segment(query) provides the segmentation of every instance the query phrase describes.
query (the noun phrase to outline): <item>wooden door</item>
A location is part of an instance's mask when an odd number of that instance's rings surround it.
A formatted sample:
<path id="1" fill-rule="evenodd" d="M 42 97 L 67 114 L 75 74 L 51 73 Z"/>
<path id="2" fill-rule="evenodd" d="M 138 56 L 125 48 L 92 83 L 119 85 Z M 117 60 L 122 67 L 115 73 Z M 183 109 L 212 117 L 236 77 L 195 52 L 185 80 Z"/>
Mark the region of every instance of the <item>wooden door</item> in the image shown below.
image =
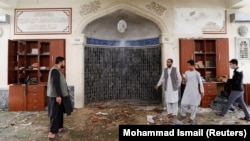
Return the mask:
<path id="1" fill-rule="evenodd" d="M 26 100 L 27 94 L 26 96 L 27 89 L 26 85 L 10 85 L 9 88 L 9 111 L 25 111 L 26 109 Z"/>
<path id="2" fill-rule="evenodd" d="M 194 41 L 189 39 L 180 39 L 179 41 L 179 45 L 180 49 L 179 47 L 180 54 L 179 52 L 180 60 L 179 58 L 180 62 L 180 73 L 183 74 L 184 74 L 187 69 L 187 61 L 191 59 L 195 59 L 194 56 L 195 49 L 194 46 Z"/>
<path id="3" fill-rule="evenodd" d="M 250 105 L 250 84 L 248 83 L 246 84 L 244 84 L 244 98 L 246 105 Z"/>
<path id="4" fill-rule="evenodd" d="M 17 46 L 17 42 L 15 42 L 11 40 L 9 40 L 8 43 L 8 84 L 13 84 L 18 83 L 18 71 L 17 56 L 17 51 L 18 53 Z"/>
<path id="5" fill-rule="evenodd" d="M 228 75 L 229 77 L 229 50 L 228 39 L 226 38 L 220 38 L 222 39 L 217 39 L 216 44 L 217 44 L 216 47 L 216 71 L 217 77 L 219 76 Z"/>
<path id="6" fill-rule="evenodd" d="M 54 63 L 55 65 L 55 61 L 56 57 L 60 56 L 65 57 L 65 40 L 63 39 L 51 39 L 50 42 L 50 68 L 53 67 Z M 65 68 L 62 70 L 65 75 L 65 72 L 66 68 Z M 65 59 L 66 61 L 66 58 Z"/>

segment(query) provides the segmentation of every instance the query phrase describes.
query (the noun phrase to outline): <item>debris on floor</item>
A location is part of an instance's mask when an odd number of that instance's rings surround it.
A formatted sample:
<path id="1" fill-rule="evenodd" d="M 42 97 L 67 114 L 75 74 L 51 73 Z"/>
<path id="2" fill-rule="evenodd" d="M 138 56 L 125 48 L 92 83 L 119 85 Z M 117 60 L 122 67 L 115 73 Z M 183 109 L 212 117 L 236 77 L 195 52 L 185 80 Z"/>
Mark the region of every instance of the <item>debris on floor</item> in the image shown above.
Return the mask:
<path id="1" fill-rule="evenodd" d="M 119 134 L 118 129 L 119 125 L 179 125 L 192 124 L 189 120 L 189 114 L 185 119 L 181 120 L 179 116 L 170 119 L 167 115 L 166 109 L 161 106 L 161 104 L 146 104 L 146 102 L 116 101 L 111 101 L 99 103 L 94 103 L 86 105 L 85 108 L 75 109 L 71 116 L 65 116 L 65 121 L 64 119 L 65 127 L 69 129 L 61 134 L 59 140 L 63 141 L 67 140 L 96 141 L 118 141 Z M 33 141 L 45 140 L 47 139 L 49 124 L 49 119 L 47 115 L 47 111 L 42 111 L 30 112 L 26 111 L 14 112 L 9 112 L 4 110 L 0 112 L 0 141 L 26 141 L 28 140 Z M 215 110 L 208 108 L 199 108 L 197 113 L 196 124 L 200 125 L 207 124 L 221 125 L 230 124 L 235 124 L 250 125 L 250 122 L 238 119 L 244 116 L 243 111 L 239 109 L 230 112 L 224 117 L 219 117 L 215 115 Z"/>

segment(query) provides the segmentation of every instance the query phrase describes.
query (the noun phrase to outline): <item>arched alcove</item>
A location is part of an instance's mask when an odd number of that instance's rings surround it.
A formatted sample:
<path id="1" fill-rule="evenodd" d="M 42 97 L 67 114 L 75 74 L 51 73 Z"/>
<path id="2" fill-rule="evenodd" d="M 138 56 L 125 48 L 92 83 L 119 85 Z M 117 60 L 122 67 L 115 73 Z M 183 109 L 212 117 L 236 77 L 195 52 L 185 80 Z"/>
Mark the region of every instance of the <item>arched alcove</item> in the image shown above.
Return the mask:
<path id="1" fill-rule="evenodd" d="M 109 40 L 129 40 L 144 39 L 160 37 L 158 36 L 162 33 L 161 32 L 158 26 L 153 22 L 152 21 L 124 9 L 120 9 L 118 10 L 113 12 L 97 19 L 89 23 L 85 28 L 83 32 L 85 36 L 86 37 L 98 39 Z M 122 20 L 125 22 L 126 26 L 124 32 L 119 32 L 118 27 L 118 22 Z"/>
<path id="2" fill-rule="evenodd" d="M 94 13 L 96 14 L 91 14 L 84 17 L 80 23 L 79 21 L 79 23 L 73 31 L 74 34 L 83 34 L 83 32 L 87 25 L 93 21 L 100 18 L 105 16 L 109 14 L 119 10 L 121 9 L 125 9 L 125 10 L 135 14 L 151 21 L 155 23 L 159 28 L 162 33 L 168 33 L 169 31 L 166 24 L 163 21 L 165 20 L 160 17 L 158 17 L 151 13 L 151 12 L 144 9 L 142 9 L 126 4 L 116 4 L 110 3 L 110 7 L 106 9 L 100 10 L 101 11 Z"/>
<path id="3" fill-rule="evenodd" d="M 128 5 L 120 4 L 95 14 L 85 17 L 83 22 L 76 28 L 76 34 L 83 34 L 86 38 L 86 42 L 84 45 L 84 52 L 83 56 L 84 66 L 84 88 L 83 92 L 84 96 L 84 104 L 88 103 L 88 101 L 94 101 L 112 99 L 141 99 L 161 101 L 161 90 L 155 91 L 152 86 L 157 82 L 161 73 L 161 51 L 160 36 L 163 31 L 167 31 L 166 27 L 160 19 L 158 19 L 150 13 Z M 120 33 L 117 29 L 117 25 L 120 19 L 127 21 L 127 28 L 124 33 Z M 126 42 L 131 44 L 128 45 L 105 45 L 105 43 L 116 42 L 122 43 Z M 103 79 L 98 82 L 89 81 L 92 79 L 98 79 L 104 76 L 108 79 Z M 89 39 L 97 41 L 97 44 L 91 44 Z M 120 74 L 124 79 L 121 81 L 113 81 L 116 79 L 121 79 Z M 85 68 L 90 68 L 93 66 L 98 66 L 88 70 Z M 91 56 L 91 51 L 94 52 L 95 56 Z M 94 86 L 94 88 L 87 90 L 90 86 Z M 148 68 L 150 70 L 141 70 L 144 68 Z M 151 68 L 156 68 L 152 72 Z M 89 72 L 94 73 L 89 76 Z M 138 79 L 143 79 L 143 82 L 142 82 Z M 86 95 L 91 92 L 93 94 Z M 116 66 L 115 68 L 111 66 Z"/>

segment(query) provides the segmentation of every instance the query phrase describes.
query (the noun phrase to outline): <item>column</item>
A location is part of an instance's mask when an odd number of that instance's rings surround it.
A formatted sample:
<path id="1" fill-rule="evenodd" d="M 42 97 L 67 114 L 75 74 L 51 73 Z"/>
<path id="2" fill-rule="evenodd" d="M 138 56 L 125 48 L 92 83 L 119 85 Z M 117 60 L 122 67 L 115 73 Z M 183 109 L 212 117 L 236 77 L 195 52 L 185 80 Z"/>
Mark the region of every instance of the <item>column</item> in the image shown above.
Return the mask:
<path id="1" fill-rule="evenodd" d="M 168 58 L 172 58 L 174 62 L 173 66 L 179 67 L 178 56 L 179 56 L 178 52 L 175 51 L 175 48 L 173 43 L 173 39 L 174 35 L 170 33 L 162 33 L 160 39 L 162 54 L 161 53 L 162 57 L 162 71 L 166 66 L 166 61 Z M 164 91 L 162 88 L 162 101 L 163 107 L 165 107 L 166 103 L 165 98 Z M 164 87 L 162 86 L 163 89 Z"/>
<path id="2" fill-rule="evenodd" d="M 72 35 L 71 41 L 67 47 L 70 47 L 66 49 L 66 62 L 69 62 L 66 64 L 67 72 L 67 77 L 66 75 L 68 85 L 74 87 L 74 108 L 83 108 L 84 106 L 84 46 L 86 41 L 85 40 L 85 35 L 83 34 Z"/>

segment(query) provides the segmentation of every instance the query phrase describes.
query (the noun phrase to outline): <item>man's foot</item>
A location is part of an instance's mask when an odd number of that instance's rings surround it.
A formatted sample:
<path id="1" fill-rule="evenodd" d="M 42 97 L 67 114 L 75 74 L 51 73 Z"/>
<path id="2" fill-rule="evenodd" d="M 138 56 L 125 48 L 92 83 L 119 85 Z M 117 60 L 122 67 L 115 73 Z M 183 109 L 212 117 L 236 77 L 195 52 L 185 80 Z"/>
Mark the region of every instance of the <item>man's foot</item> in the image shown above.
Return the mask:
<path id="1" fill-rule="evenodd" d="M 48 136 L 48 140 L 51 141 L 53 141 L 61 137 L 59 134 L 54 134 L 56 133 L 49 132 Z"/>
<path id="2" fill-rule="evenodd" d="M 238 119 L 243 120 L 250 121 L 250 117 L 246 118 L 248 117 L 243 117 Z"/>
<path id="3" fill-rule="evenodd" d="M 219 112 L 217 112 L 216 115 L 219 116 L 224 117 L 224 115 Z"/>
<path id="4" fill-rule="evenodd" d="M 55 140 L 56 136 L 57 135 L 51 132 L 49 132 L 48 136 L 48 140 L 50 141 Z"/>
<path id="5" fill-rule="evenodd" d="M 172 118 L 177 118 L 177 115 L 172 115 Z"/>
<path id="6" fill-rule="evenodd" d="M 172 118 L 171 121 L 174 125 L 182 125 L 183 123 L 179 120 L 176 118 Z"/>
<path id="7" fill-rule="evenodd" d="M 181 120 L 181 121 L 185 119 L 187 117 L 183 116 L 180 116 L 179 120 Z"/>
<path id="8" fill-rule="evenodd" d="M 64 127 L 62 128 L 61 128 L 57 131 L 61 133 L 63 132 L 66 132 L 68 129 Z"/>
<path id="9" fill-rule="evenodd" d="M 172 118 L 174 116 L 172 114 L 168 114 L 167 116 L 168 118 Z"/>
<path id="10" fill-rule="evenodd" d="M 191 125 L 196 125 L 197 123 L 195 119 L 194 120 L 190 119 L 189 121 Z"/>

